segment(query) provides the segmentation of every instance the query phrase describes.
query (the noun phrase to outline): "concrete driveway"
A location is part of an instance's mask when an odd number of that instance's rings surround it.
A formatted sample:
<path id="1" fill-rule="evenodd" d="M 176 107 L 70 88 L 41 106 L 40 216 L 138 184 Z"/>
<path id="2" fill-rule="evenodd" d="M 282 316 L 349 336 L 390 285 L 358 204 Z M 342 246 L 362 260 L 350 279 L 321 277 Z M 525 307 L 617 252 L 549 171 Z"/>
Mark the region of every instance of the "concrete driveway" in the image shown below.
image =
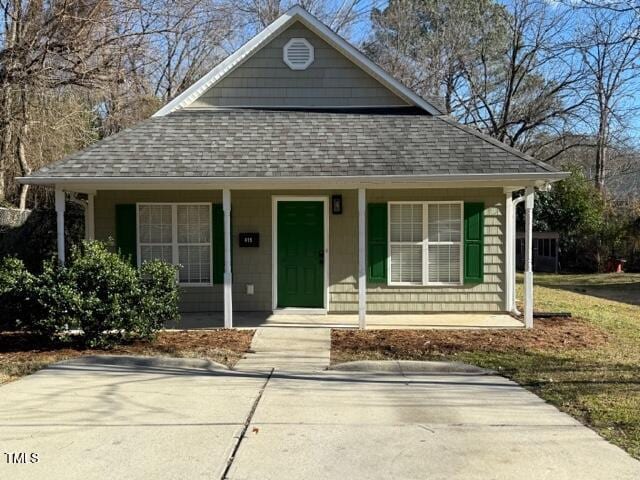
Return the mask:
<path id="1" fill-rule="evenodd" d="M 639 479 L 640 463 L 580 424 L 513 383 L 498 376 L 454 373 L 436 374 L 333 372 L 234 372 L 187 361 L 164 359 L 121 363 L 107 359 L 98 364 L 85 359 L 59 364 L 19 381 L 0 387 L 0 479 L 99 479 L 195 479 L 319 479 L 328 478 L 373 479 Z M 6 453 L 37 453 L 38 463 L 8 464 Z"/>

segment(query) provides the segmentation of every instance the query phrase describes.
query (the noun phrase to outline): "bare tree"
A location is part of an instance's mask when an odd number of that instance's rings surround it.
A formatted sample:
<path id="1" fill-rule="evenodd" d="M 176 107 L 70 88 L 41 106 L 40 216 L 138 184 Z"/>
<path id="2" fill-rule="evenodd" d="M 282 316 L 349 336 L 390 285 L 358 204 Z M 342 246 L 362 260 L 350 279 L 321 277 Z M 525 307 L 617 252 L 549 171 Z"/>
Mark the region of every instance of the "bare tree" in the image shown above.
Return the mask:
<path id="1" fill-rule="evenodd" d="M 44 93 L 67 87 L 84 88 L 98 91 L 108 85 L 121 83 L 128 73 L 123 68 L 122 58 L 132 52 L 139 51 L 147 35 L 158 32 L 154 0 L 109 0 L 50 2 L 38 0 L 0 0 L 3 27 L 0 31 L 0 85 L 2 89 L 0 124 L 2 138 L 0 145 L 2 178 L 11 164 L 17 165 L 20 176 L 31 173 L 30 160 L 27 156 L 28 149 L 25 143 L 29 135 L 30 123 L 34 120 L 29 114 L 34 105 L 33 99 Z M 28 186 L 21 185 L 19 195 L 19 208 L 26 208 Z M 4 195 L 6 182 L 4 177 L 0 194 Z"/>
<path id="2" fill-rule="evenodd" d="M 227 7 L 208 0 L 188 0 L 177 3 L 173 1 L 164 0 L 158 20 L 163 32 L 149 38 L 147 53 L 149 60 L 147 75 L 151 83 L 152 94 L 166 101 L 172 98 L 190 85 L 222 59 L 225 55 L 223 44 L 235 34 L 235 25 L 237 14 Z"/>
<path id="3" fill-rule="evenodd" d="M 576 113 L 582 101 L 575 93 L 581 73 L 570 43 L 571 19 L 567 9 L 552 8 L 545 0 L 520 0 L 505 6 L 493 0 L 470 2 L 462 0 L 392 0 L 384 11 L 373 13 L 373 35 L 366 48 L 377 61 L 411 88 L 424 95 L 437 95 L 443 99 L 446 111 L 465 123 L 472 125 L 505 143 L 527 150 L 532 148 L 541 134 L 568 130 L 567 121 Z"/>
<path id="4" fill-rule="evenodd" d="M 464 87 L 464 67 L 476 59 L 480 50 L 488 50 L 503 44 L 506 28 L 503 7 L 491 0 L 481 0 L 474 2 L 459 0 L 440 1 L 436 0 L 392 0 L 384 10 L 374 10 L 372 17 L 373 34 L 364 47 L 386 70 L 414 90 L 424 95 L 442 97 L 446 111 L 450 114 L 460 106 L 455 103 L 456 91 Z"/>
<path id="5" fill-rule="evenodd" d="M 506 45 L 495 55 L 496 49 L 489 50 L 482 45 L 477 58 L 465 67 L 466 88 L 460 91 L 459 103 L 461 107 L 459 115 L 462 121 L 472 124 L 503 142 L 526 150 L 532 147 L 534 138 L 541 132 L 560 128 L 569 117 L 576 113 L 583 100 L 575 93 L 582 75 L 571 48 L 564 38 L 571 32 L 570 17 L 567 11 L 551 7 L 544 0 L 524 0 L 513 3 L 506 15 Z M 488 35 L 486 31 L 479 35 Z"/>
<path id="6" fill-rule="evenodd" d="M 594 182 L 599 191 L 604 189 L 607 172 L 608 156 L 608 149 L 616 130 L 623 131 L 629 114 L 636 112 L 634 97 L 639 91 L 636 75 L 640 72 L 640 36 L 628 34 L 634 30 L 637 22 L 635 16 L 623 11 L 601 8 L 591 8 L 587 11 L 578 46 L 586 79 L 585 88 L 589 101 L 586 105 L 587 111 L 595 119 L 594 124 L 596 142 L 595 155 L 595 169 Z"/>
<path id="7" fill-rule="evenodd" d="M 288 9 L 297 3 L 318 17 L 337 33 L 344 35 L 348 35 L 350 27 L 355 23 L 369 16 L 372 9 L 381 1 L 370 0 L 235 0 L 227 0 L 231 10 L 239 12 L 242 18 L 242 23 L 247 30 L 247 34 L 251 36 L 274 21 Z"/>

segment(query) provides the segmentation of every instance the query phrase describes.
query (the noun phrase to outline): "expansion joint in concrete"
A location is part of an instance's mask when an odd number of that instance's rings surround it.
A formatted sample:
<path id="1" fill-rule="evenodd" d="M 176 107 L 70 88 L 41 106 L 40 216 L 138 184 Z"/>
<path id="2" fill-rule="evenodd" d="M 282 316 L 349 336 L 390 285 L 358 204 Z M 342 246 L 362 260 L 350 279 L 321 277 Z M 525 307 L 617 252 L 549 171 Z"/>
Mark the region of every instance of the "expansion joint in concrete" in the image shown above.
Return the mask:
<path id="1" fill-rule="evenodd" d="M 246 435 L 248 429 L 258 405 L 267 386 L 274 373 L 274 369 L 272 367 L 264 383 L 260 389 L 244 423 L 243 427 L 227 460 L 226 466 L 221 476 L 221 480 L 229 479 L 228 474 L 232 466 L 242 442 Z"/>

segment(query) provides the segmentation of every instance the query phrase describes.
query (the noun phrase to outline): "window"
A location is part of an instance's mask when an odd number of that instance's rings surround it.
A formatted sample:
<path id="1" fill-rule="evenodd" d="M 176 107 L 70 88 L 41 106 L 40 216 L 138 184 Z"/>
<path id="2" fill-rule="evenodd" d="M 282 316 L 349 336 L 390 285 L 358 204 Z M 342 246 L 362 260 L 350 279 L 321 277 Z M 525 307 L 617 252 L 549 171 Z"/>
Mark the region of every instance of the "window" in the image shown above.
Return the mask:
<path id="1" fill-rule="evenodd" d="M 446 204 L 437 203 L 428 205 L 428 230 L 427 234 L 428 262 L 428 281 L 434 283 L 460 283 L 462 268 L 461 254 L 462 244 L 462 204 Z"/>
<path id="2" fill-rule="evenodd" d="M 424 237 L 423 204 L 397 204 L 393 203 L 389 205 L 390 239 L 390 278 L 392 283 L 423 283 L 423 245 Z"/>
<path id="3" fill-rule="evenodd" d="M 206 285 L 211 283 L 212 273 L 211 250 L 211 204 L 138 204 L 138 221 L 139 257 L 141 263 L 155 259 L 163 260 L 176 265 L 180 265 L 178 276 L 180 284 L 193 285 Z"/>
<path id="4" fill-rule="evenodd" d="M 389 202 L 389 260 L 390 284 L 395 285 L 460 284 L 462 279 L 462 244 L 463 206 L 462 202 Z"/>

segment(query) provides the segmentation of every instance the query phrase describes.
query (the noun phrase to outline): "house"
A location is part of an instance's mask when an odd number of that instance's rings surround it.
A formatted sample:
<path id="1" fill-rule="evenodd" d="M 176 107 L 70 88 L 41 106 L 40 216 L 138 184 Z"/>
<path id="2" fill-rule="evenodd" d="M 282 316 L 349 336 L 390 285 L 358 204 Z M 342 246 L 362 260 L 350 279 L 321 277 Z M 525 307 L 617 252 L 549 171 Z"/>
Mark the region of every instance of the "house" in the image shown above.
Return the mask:
<path id="1" fill-rule="evenodd" d="M 64 261 L 63 223 L 65 191 L 88 194 L 88 238 L 115 239 L 116 247 L 136 264 L 158 257 L 182 266 L 179 272 L 182 311 L 224 311 L 225 326 L 233 326 L 233 312 L 297 309 L 307 312 L 357 313 L 361 327 L 366 326 L 366 313 L 453 312 L 508 312 L 514 310 L 514 202 L 525 199 L 528 227 L 525 321 L 532 325 L 531 223 L 535 189 L 564 178 L 566 174 L 458 123 L 443 113 L 438 102 L 422 97 L 401 84 L 305 10 L 297 5 L 147 120 L 20 180 L 29 184 L 55 185 L 60 260 Z M 512 200 L 512 191 L 526 191 L 521 200 Z"/>

